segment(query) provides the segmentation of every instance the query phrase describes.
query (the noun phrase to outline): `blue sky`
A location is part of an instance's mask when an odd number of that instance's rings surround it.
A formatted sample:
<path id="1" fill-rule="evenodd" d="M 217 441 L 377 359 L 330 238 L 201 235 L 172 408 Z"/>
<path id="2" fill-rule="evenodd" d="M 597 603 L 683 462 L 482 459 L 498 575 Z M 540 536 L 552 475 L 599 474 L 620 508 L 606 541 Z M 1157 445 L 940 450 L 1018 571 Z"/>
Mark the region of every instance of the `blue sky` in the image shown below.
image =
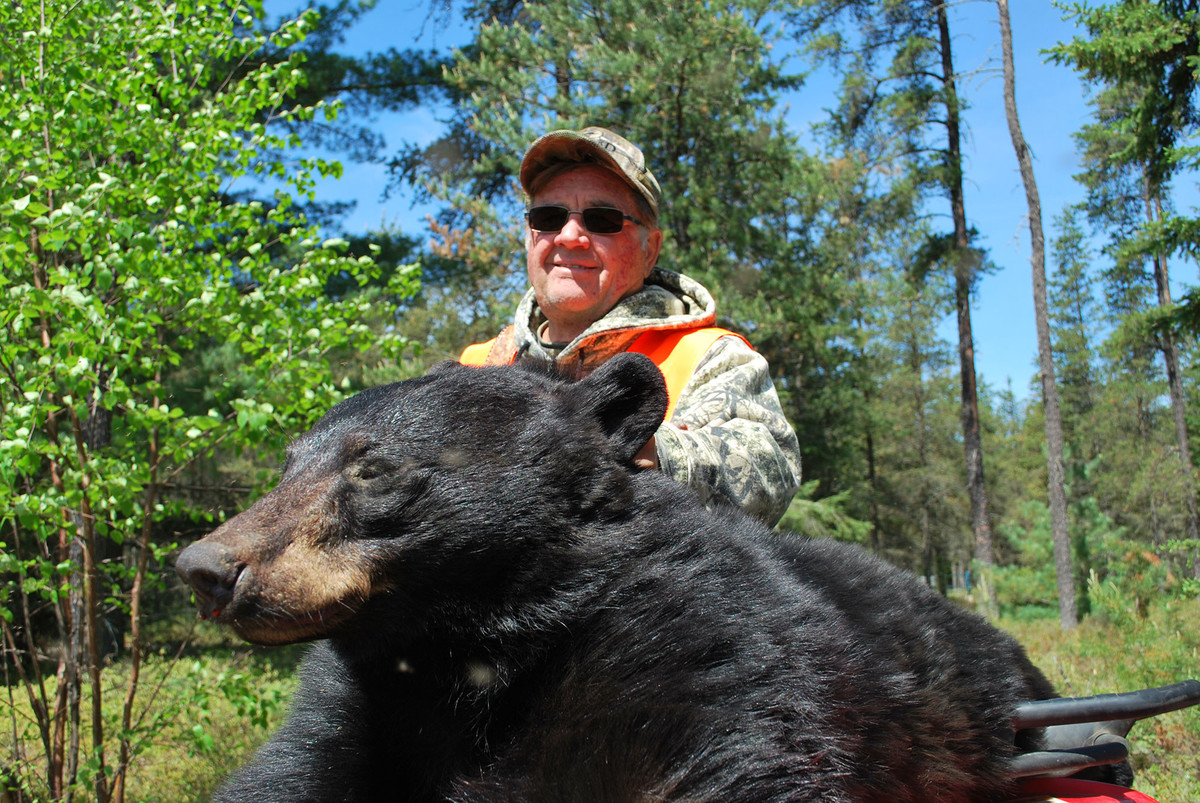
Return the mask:
<path id="1" fill-rule="evenodd" d="M 981 282 L 972 310 L 978 378 L 997 389 L 1010 385 L 1019 399 L 1029 398 L 1037 357 L 1025 196 L 1004 113 L 996 4 L 976 0 L 952 4 L 951 17 L 956 71 L 967 77 L 960 92 L 970 104 L 965 114 L 966 211 L 998 271 Z M 1083 196 L 1072 176 L 1079 168 L 1072 134 L 1088 121 L 1089 111 L 1082 86 L 1072 70 L 1050 63 L 1041 51 L 1074 37 L 1075 29 L 1048 0 L 1010 0 L 1018 109 L 1025 138 L 1032 148 L 1048 247 L 1054 235 L 1053 217 Z M 463 31 L 439 27 L 426 19 L 428 3 L 415 0 L 383 0 L 349 33 L 342 49 L 348 52 L 380 51 L 388 47 L 447 48 L 462 40 Z M 383 166 L 346 164 L 342 181 L 322 183 L 318 192 L 323 199 L 357 200 L 357 207 L 347 221 L 347 229 L 358 232 L 387 222 L 411 234 L 423 233 L 425 209 L 412 209 L 408 197 L 380 198 L 386 179 Z M 406 141 L 426 143 L 441 131 L 436 110 L 423 109 L 380 117 L 376 126 L 392 147 Z M 800 133 L 833 102 L 833 85 L 815 80 L 788 100 L 788 119 Z M 1177 260 L 1172 266 L 1175 282 L 1195 285 L 1196 267 Z M 942 334 L 952 345 L 958 341 L 952 316 L 942 322 Z M 1184 209 L 1195 205 L 1194 185 L 1181 205 Z M 932 206 L 932 211 L 948 214 L 948 203 Z"/>

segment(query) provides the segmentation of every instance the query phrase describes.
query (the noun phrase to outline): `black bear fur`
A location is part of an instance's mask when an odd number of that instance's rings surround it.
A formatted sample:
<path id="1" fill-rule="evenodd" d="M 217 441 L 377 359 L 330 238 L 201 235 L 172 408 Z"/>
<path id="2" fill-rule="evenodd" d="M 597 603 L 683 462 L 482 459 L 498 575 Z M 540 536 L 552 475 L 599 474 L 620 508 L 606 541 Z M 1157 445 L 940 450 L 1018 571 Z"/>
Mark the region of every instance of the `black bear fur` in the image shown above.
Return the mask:
<path id="1" fill-rule="evenodd" d="M 292 446 L 278 488 L 180 555 L 177 570 L 194 588 L 204 614 L 261 644 L 321 639 L 306 660 L 288 718 L 250 764 L 235 773 L 216 801 L 526 801 L 530 803 L 657 801 L 984 801 L 1000 799 L 1013 788 L 1005 770 L 1014 750 L 1036 747 L 1040 733 L 1011 731 L 1011 710 L 1020 701 L 1053 696 L 1053 690 L 1013 639 L 932 592 L 915 578 L 851 545 L 772 532 L 734 509 L 707 510 L 685 489 L 657 472 L 635 470 L 631 459 L 659 426 L 666 404 L 661 376 L 645 357 L 624 354 L 576 384 L 533 369 L 443 366 L 422 378 L 366 391 L 338 405 Z"/>

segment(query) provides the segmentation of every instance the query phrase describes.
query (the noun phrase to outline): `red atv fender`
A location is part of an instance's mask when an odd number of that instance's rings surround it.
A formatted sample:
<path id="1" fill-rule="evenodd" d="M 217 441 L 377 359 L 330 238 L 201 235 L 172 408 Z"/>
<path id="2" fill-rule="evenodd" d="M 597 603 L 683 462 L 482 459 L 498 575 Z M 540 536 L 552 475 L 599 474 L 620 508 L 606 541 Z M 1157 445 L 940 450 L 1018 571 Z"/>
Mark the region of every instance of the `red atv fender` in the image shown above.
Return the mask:
<path id="1" fill-rule="evenodd" d="M 1033 778 L 1022 782 L 1018 797 L 1012 799 L 1012 803 L 1159 803 L 1152 798 L 1137 791 L 1105 783 L 1068 778 Z"/>

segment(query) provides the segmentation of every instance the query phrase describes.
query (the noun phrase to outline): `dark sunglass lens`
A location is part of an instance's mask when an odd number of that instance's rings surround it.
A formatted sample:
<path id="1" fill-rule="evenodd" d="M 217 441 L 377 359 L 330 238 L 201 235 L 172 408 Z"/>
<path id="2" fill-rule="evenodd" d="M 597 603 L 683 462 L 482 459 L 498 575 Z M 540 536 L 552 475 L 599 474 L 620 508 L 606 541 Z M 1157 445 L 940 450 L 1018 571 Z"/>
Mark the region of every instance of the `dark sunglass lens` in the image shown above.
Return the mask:
<path id="1" fill-rule="evenodd" d="M 536 206 L 529 209 L 527 213 L 529 226 L 536 231 L 557 231 L 562 229 L 570 215 L 566 207 L 547 205 L 545 206 Z"/>
<path id="2" fill-rule="evenodd" d="M 586 230 L 594 234 L 615 234 L 623 229 L 626 217 L 620 209 L 605 207 L 590 207 L 581 211 L 583 224 Z M 558 232 L 565 226 L 572 211 L 565 207 L 556 205 L 542 205 L 529 208 L 526 213 L 530 229 L 541 232 Z"/>
<path id="3" fill-rule="evenodd" d="M 582 215 L 584 224 L 588 231 L 598 234 L 611 234 L 621 231 L 624 225 L 624 214 L 619 209 L 602 207 L 591 207 L 583 210 Z"/>

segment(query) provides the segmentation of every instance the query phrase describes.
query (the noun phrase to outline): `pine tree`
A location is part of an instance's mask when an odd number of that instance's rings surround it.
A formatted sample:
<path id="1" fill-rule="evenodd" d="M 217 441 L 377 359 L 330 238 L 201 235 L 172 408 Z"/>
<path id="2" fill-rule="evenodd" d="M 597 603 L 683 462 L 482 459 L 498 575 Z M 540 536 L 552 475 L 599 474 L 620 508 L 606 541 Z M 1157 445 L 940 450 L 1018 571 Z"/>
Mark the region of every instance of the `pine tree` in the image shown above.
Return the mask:
<path id="1" fill-rule="evenodd" d="M 1200 48 L 1200 8 L 1187 0 L 1126 0 L 1115 5 L 1093 8 L 1077 3 L 1069 12 L 1088 32 L 1054 49 L 1054 57 L 1075 67 L 1101 89 L 1098 107 L 1101 120 L 1091 131 L 1091 142 L 1101 146 L 1104 156 L 1091 170 L 1092 184 L 1106 185 L 1099 172 L 1123 174 L 1128 182 L 1136 180 L 1143 218 L 1113 248 L 1118 270 L 1147 263 L 1151 266 L 1158 312 L 1148 320 L 1125 322 L 1145 329 L 1155 340 L 1165 364 L 1187 520 L 1187 539 L 1194 544 L 1193 575 L 1200 579 L 1200 510 L 1196 490 L 1196 469 L 1191 456 L 1178 339 L 1180 334 L 1169 322 L 1190 315 L 1177 309 L 1171 297 L 1168 258 L 1179 251 L 1195 253 L 1200 245 L 1200 219 L 1175 213 L 1169 202 L 1172 178 L 1199 164 L 1200 147 L 1187 143 L 1200 121 L 1196 92 L 1200 84 L 1200 64 L 1194 56 Z"/>

